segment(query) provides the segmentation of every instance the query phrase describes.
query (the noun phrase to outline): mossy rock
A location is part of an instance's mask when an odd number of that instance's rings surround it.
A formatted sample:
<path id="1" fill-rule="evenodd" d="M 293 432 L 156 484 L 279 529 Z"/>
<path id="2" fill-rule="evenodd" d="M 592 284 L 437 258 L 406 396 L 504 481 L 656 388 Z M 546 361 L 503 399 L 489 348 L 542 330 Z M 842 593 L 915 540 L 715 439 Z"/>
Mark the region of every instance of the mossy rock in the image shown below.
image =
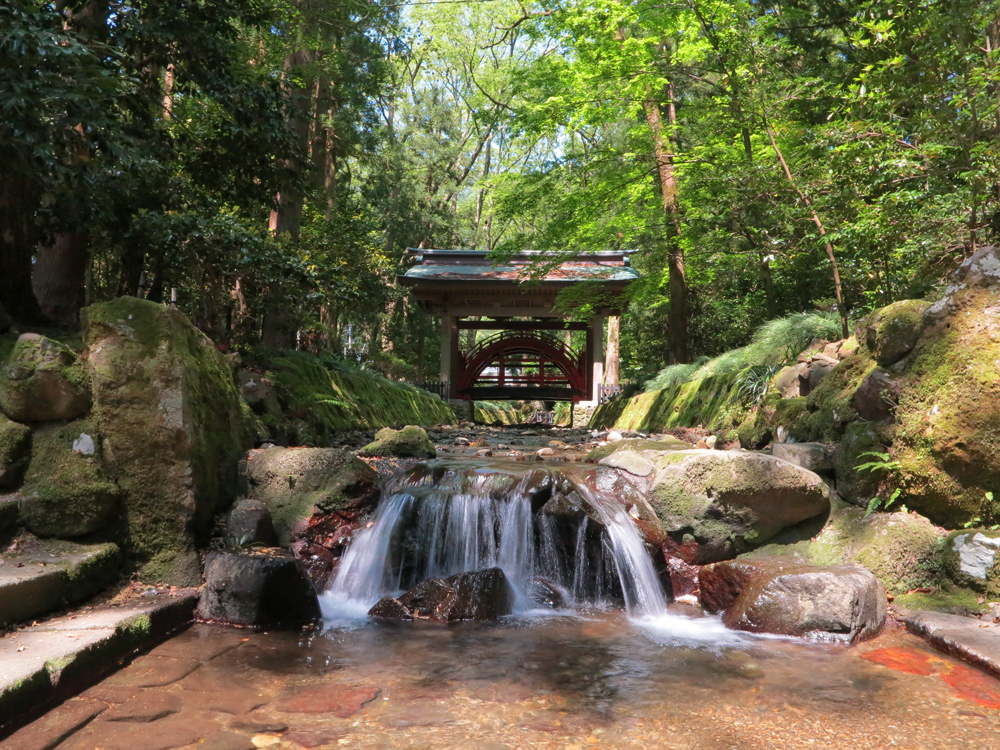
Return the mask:
<path id="1" fill-rule="evenodd" d="M 960 586 L 984 593 L 989 600 L 1000 598 L 1000 530 L 989 530 L 982 527 L 951 531 L 943 543 L 944 563 L 949 576 Z"/>
<path id="2" fill-rule="evenodd" d="M 834 452 L 834 469 L 838 494 L 850 503 L 864 507 L 882 491 L 886 491 L 884 486 L 888 477 L 885 471 L 858 470 L 858 466 L 880 460 L 864 453 L 884 453 L 888 450 L 884 445 L 878 431 L 871 424 L 863 422 L 854 422 L 848 426 L 843 437 Z"/>
<path id="3" fill-rule="evenodd" d="M 912 350 L 919 339 L 923 326 L 924 314 L 931 304 L 922 300 L 902 300 L 874 311 L 868 315 L 864 322 L 866 346 L 880 366 L 887 367 L 896 363 Z"/>
<path id="4" fill-rule="evenodd" d="M 908 359 L 893 428 L 893 457 L 902 464 L 895 484 L 904 492 L 905 503 L 950 529 L 960 527 L 983 515 L 982 507 L 986 493 L 998 490 L 996 480 L 1000 473 L 1000 372 L 997 343 L 1000 332 L 1000 285 L 981 269 L 1000 265 L 995 248 L 984 249 L 963 264 L 943 299 L 931 306 L 926 313 L 927 326 Z"/>
<path id="5" fill-rule="evenodd" d="M 830 507 L 830 490 L 819 476 L 800 467 L 764 454 L 735 451 L 690 450 L 661 454 L 655 462 L 656 471 L 647 498 L 665 529 L 679 542 L 697 542 L 697 553 L 690 562 L 703 564 L 729 558 L 766 542 L 781 531 L 827 512 Z"/>
<path id="6" fill-rule="evenodd" d="M 195 586 L 201 582 L 196 546 L 207 543 L 214 515 L 235 498 L 237 465 L 252 440 L 251 426 L 244 420 L 244 409 L 228 362 L 209 340 L 177 309 L 128 296 L 88 307 L 82 312 L 94 393 L 94 411 L 101 427 L 104 457 L 125 494 L 124 526 L 118 531 L 130 566 L 145 580 Z"/>
<path id="7" fill-rule="evenodd" d="M 738 427 L 736 431 L 741 447 L 748 450 L 760 450 L 770 443 L 773 437 L 773 433 L 764 410 L 759 409 L 755 412 L 750 414 Z"/>
<path id="8" fill-rule="evenodd" d="M 247 482 L 248 493 L 268 507 L 279 544 L 287 545 L 300 538 L 314 515 L 334 512 L 353 511 L 365 512 L 374 508 L 379 496 L 378 473 L 347 450 L 336 448 L 274 448 L 249 451 L 243 466 L 243 474 Z"/>
<path id="9" fill-rule="evenodd" d="M 836 442 L 844 433 L 847 426 L 858 419 L 858 415 L 851 405 L 851 400 L 855 392 L 862 382 L 876 366 L 874 359 L 867 355 L 859 353 L 847 357 L 836 366 L 830 372 L 807 397 L 808 414 L 801 415 L 796 426 L 797 431 L 801 437 L 813 442 Z"/>
<path id="10" fill-rule="evenodd" d="M 85 365 L 68 346 L 38 334 L 28 333 L 19 337 L 0 373 L 0 409 L 14 421 L 27 422 L 74 419 L 86 414 L 91 404 L 91 390 Z"/>
<path id="11" fill-rule="evenodd" d="M 603 459 L 621 451 L 632 451 L 647 459 L 654 459 L 658 453 L 667 451 L 690 450 L 692 445 L 682 440 L 668 436 L 656 440 L 642 439 L 627 439 L 611 442 L 593 449 L 587 455 L 583 461 L 590 463 L 598 463 Z"/>
<path id="12" fill-rule="evenodd" d="M 775 403 L 769 420 L 773 434 L 778 438 L 791 438 L 798 442 L 808 442 L 809 434 L 808 427 L 803 424 L 804 419 L 809 413 L 806 396 L 779 400 Z"/>
<path id="13" fill-rule="evenodd" d="M 436 458 L 436 449 L 425 430 L 416 426 L 407 426 L 398 431 L 386 427 L 376 433 L 375 440 L 361 449 L 357 455 L 369 457 L 424 458 Z"/>
<path id="14" fill-rule="evenodd" d="M 934 526 L 929 520 L 914 513 L 873 513 L 865 518 L 865 511 L 835 498 L 828 518 L 820 529 L 808 522 L 801 527 L 790 529 L 777 536 L 769 543 L 750 553 L 748 558 L 789 557 L 817 565 L 860 564 L 872 571 L 890 593 L 897 595 L 922 587 L 940 587 L 950 583 L 944 560 L 944 530 Z"/>
<path id="15" fill-rule="evenodd" d="M 0 488 L 10 488 L 18 485 L 29 462 L 31 450 L 31 429 L 25 425 L 11 421 L 0 413 Z"/>
<path id="16" fill-rule="evenodd" d="M 115 513 L 122 498 L 122 492 L 112 479 L 103 459 L 97 427 L 93 418 L 62 424 L 50 423 L 37 426 L 33 433 L 32 456 L 21 492 L 21 521 L 31 532 L 44 537 L 73 538 L 104 529 Z M 74 443 L 85 435 L 91 438 L 94 451 L 92 455 L 74 450 Z"/>

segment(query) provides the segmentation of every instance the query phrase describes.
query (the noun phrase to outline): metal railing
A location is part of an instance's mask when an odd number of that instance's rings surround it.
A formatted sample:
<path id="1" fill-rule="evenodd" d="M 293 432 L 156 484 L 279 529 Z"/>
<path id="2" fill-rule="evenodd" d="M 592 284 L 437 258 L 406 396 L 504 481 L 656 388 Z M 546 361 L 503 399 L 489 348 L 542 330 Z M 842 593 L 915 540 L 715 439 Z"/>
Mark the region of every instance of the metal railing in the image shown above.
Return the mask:
<path id="1" fill-rule="evenodd" d="M 435 381 L 433 382 L 414 383 L 415 386 L 436 395 L 447 403 L 450 399 L 450 382 Z"/>

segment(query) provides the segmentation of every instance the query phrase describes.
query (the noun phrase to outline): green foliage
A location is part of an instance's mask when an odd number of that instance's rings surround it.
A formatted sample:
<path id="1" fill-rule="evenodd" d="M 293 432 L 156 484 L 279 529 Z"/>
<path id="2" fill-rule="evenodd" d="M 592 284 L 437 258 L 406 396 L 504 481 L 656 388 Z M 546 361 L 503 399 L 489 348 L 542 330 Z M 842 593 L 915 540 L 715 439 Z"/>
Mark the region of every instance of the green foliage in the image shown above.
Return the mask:
<path id="1" fill-rule="evenodd" d="M 873 473 L 890 474 L 901 470 L 901 462 L 893 460 L 889 452 L 863 451 L 857 455 L 863 457 L 868 456 L 875 460 L 860 463 L 853 468 L 857 471 L 865 471 Z M 871 499 L 867 506 L 865 517 L 880 509 L 887 509 L 901 497 L 903 491 L 897 487 L 887 499 L 877 496 Z"/>

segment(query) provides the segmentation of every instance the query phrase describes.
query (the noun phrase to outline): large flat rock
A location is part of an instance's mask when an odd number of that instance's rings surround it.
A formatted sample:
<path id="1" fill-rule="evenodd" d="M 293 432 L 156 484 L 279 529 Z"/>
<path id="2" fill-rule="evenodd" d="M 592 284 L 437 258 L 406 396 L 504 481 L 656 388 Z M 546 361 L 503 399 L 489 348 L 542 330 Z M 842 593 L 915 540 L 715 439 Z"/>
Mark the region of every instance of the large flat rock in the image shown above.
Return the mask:
<path id="1" fill-rule="evenodd" d="M 20 549 L 15 553 L 2 555 L 3 563 L 0 567 L 0 628 L 40 616 L 85 598 L 101 590 L 117 578 L 120 565 L 120 552 L 115 544 L 82 545 L 58 540 L 30 539 L 19 543 Z"/>
<path id="2" fill-rule="evenodd" d="M 963 659 L 982 668 L 1000 678 L 1000 624 L 988 623 L 978 619 L 936 612 L 918 612 L 902 619 L 908 630 L 923 637 L 938 649 Z"/>
<path id="3" fill-rule="evenodd" d="M 63 699 L 96 682 L 138 651 L 149 647 L 176 629 L 190 622 L 197 597 L 194 591 L 182 591 L 120 606 L 105 606 L 69 615 L 11 633 L 0 639 L 0 736 L 9 728 L 23 723 L 58 700 Z"/>

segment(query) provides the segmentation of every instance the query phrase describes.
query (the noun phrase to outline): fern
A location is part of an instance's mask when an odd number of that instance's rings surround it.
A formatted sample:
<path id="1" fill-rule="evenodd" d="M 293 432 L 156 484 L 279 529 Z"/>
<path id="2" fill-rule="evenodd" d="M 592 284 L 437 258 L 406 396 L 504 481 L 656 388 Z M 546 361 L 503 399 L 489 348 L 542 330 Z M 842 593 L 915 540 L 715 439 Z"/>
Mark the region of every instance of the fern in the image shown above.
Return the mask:
<path id="1" fill-rule="evenodd" d="M 892 460 L 888 452 L 866 451 L 859 454 L 859 457 L 870 456 L 874 457 L 878 460 L 863 463 L 855 466 L 855 470 L 875 472 L 882 471 L 892 472 L 900 469 L 901 465 L 899 461 Z"/>

